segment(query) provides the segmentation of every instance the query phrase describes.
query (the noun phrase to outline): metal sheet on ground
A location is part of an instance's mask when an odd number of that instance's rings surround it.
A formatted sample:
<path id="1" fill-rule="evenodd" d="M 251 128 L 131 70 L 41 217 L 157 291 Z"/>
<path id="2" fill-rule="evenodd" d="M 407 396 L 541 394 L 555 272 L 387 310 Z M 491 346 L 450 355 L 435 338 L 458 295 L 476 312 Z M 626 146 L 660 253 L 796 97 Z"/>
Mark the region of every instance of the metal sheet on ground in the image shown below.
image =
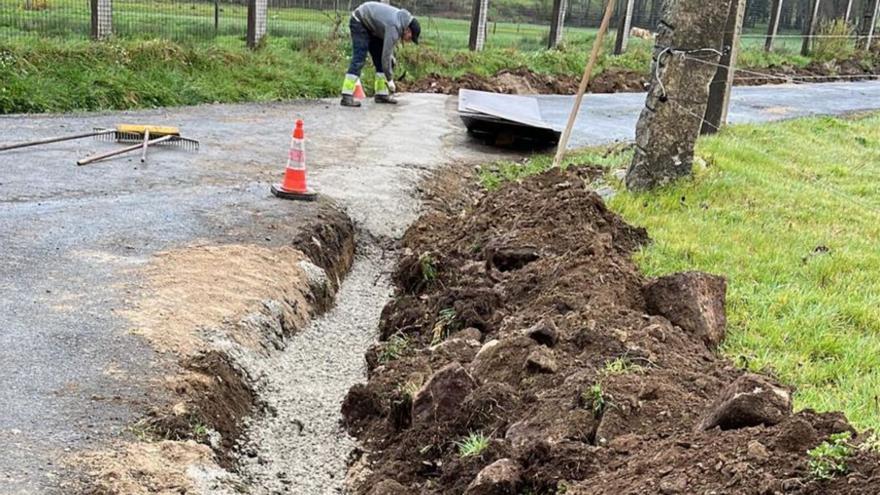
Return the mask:
<path id="1" fill-rule="evenodd" d="M 500 119 L 541 129 L 553 130 L 559 132 L 563 128 L 556 128 L 543 118 L 538 99 L 533 95 L 514 95 L 493 93 L 463 89 L 459 92 L 459 111 L 466 114 L 483 114 Z"/>

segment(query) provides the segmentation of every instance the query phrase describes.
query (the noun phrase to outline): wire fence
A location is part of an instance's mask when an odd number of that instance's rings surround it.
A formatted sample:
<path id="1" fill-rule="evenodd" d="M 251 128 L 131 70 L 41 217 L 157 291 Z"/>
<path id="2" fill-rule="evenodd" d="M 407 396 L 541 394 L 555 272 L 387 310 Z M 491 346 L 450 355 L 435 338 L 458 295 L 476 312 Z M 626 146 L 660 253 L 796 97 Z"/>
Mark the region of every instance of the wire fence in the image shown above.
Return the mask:
<path id="1" fill-rule="evenodd" d="M 0 0 L 0 41 L 43 37 L 81 39 L 95 35 L 95 22 L 105 22 L 113 37 L 132 39 L 160 38 L 181 42 L 244 42 L 248 27 L 248 0 Z M 350 12 L 360 4 L 359 0 L 268 0 L 264 31 L 271 37 L 304 40 L 331 37 L 347 37 Z M 486 48 L 511 48 L 526 51 L 547 48 L 553 15 L 553 0 L 489 0 L 485 44 Z M 408 9 L 421 19 L 425 44 L 443 49 L 464 49 L 468 47 L 473 0 L 442 0 L 427 2 L 420 0 L 392 0 L 393 5 Z M 569 43 L 582 43 L 592 38 L 601 20 L 605 0 L 564 0 L 564 39 Z M 784 0 L 780 12 L 779 33 L 774 44 L 775 50 L 794 51 L 801 47 L 803 29 L 812 0 Z M 849 5 L 849 27 L 846 36 L 853 43 L 864 34 L 865 14 L 877 0 L 824 0 L 818 23 L 843 17 L 842 7 Z M 765 42 L 772 1 L 768 0 L 748 0 L 743 39 L 744 47 L 761 46 Z M 663 0 L 636 0 L 631 26 L 654 31 L 662 14 Z M 619 0 L 612 26 L 617 25 L 627 2 Z M 94 19 L 93 10 L 103 6 L 106 18 Z"/>

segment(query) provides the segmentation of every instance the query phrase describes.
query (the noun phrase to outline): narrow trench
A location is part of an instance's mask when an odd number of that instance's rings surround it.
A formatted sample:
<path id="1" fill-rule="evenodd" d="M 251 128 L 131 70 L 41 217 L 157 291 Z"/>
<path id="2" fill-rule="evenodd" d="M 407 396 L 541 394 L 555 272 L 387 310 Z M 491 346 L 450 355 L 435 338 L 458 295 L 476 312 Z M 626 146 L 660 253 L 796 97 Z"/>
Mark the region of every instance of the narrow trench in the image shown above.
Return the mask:
<path id="1" fill-rule="evenodd" d="M 236 452 L 239 476 L 248 487 L 248 494 L 326 494 L 342 492 L 349 455 L 356 445 L 340 425 L 340 409 L 343 398 L 351 386 L 365 377 L 364 351 L 376 338 L 376 331 L 382 308 L 390 296 L 392 289 L 387 275 L 393 262 L 393 253 L 386 251 L 361 236 L 354 263 L 338 292 L 335 306 L 290 338 L 284 351 L 257 363 L 254 370 L 259 378 L 258 394 L 267 406 L 268 413 L 248 419 L 242 431 L 248 442 Z"/>

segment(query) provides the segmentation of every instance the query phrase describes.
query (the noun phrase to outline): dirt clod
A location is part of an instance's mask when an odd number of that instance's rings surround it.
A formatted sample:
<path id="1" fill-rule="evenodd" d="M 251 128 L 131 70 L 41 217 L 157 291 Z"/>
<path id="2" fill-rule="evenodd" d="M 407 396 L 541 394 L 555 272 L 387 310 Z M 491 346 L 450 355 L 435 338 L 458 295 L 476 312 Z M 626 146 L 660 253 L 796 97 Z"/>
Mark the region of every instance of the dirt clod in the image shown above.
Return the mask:
<path id="1" fill-rule="evenodd" d="M 412 416 L 413 422 L 421 422 L 442 421 L 452 417 L 459 412 L 461 405 L 467 396 L 475 386 L 474 380 L 458 362 L 453 362 L 436 372 L 414 396 L 412 404 Z"/>
<path id="2" fill-rule="evenodd" d="M 551 347 L 556 344 L 558 337 L 558 329 L 551 319 L 544 319 L 526 330 L 526 335 L 540 344 L 549 347 Z"/>
<path id="3" fill-rule="evenodd" d="M 408 491 L 405 487 L 393 480 L 383 480 L 370 490 L 369 495 L 408 495 Z"/>
<path id="4" fill-rule="evenodd" d="M 551 351 L 543 347 L 539 347 L 532 351 L 528 356 L 525 363 L 526 369 L 534 372 L 547 373 L 554 373 L 559 369 Z"/>
<path id="5" fill-rule="evenodd" d="M 726 294 L 726 281 L 723 277 L 697 272 L 686 272 L 658 278 L 647 285 L 643 291 L 648 310 L 653 314 L 662 315 L 686 331 L 699 337 L 713 350 L 724 340 L 726 328 L 725 300 Z"/>
<path id="6" fill-rule="evenodd" d="M 383 409 L 380 399 L 374 391 L 362 384 L 356 384 L 350 389 L 343 402 L 342 407 L 342 413 L 346 426 L 351 430 L 357 430 L 359 424 L 366 419 L 382 413 Z"/>
<path id="7" fill-rule="evenodd" d="M 474 481 L 469 485 L 465 492 L 465 495 L 505 495 L 516 494 L 521 481 L 522 468 L 514 460 L 504 458 L 498 460 L 481 470 Z"/>
<path id="8" fill-rule="evenodd" d="M 700 422 L 700 428 L 706 430 L 717 427 L 726 430 L 764 425 L 768 426 L 780 423 L 783 419 L 791 414 L 791 395 L 786 389 L 764 377 L 752 374 L 746 374 L 741 376 L 721 393 L 719 397 L 713 404 L 708 415 Z"/>

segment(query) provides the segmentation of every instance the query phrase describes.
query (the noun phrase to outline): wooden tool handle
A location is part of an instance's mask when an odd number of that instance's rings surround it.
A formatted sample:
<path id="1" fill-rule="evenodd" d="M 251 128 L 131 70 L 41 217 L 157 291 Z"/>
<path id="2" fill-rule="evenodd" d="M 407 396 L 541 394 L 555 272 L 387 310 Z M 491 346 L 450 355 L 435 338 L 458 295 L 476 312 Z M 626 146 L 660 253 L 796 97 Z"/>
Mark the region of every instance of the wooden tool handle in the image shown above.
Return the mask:
<path id="1" fill-rule="evenodd" d="M 39 145 L 71 140 L 86 138 L 115 132 L 115 129 L 106 129 L 103 130 L 80 134 L 60 137 L 55 137 L 34 141 L 0 146 L 0 151 L 10 150 Z"/>
<path id="2" fill-rule="evenodd" d="M 170 135 L 166 135 L 153 140 L 148 141 L 144 143 L 140 143 L 124 148 L 78 160 L 77 165 L 81 166 L 111 157 L 134 151 L 150 145 L 153 145 L 173 138 L 174 136 Z"/>
<path id="3" fill-rule="evenodd" d="M 146 162 L 147 149 L 149 144 L 150 137 L 150 133 L 149 129 L 145 129 L 144 138 L 142 148 L 142 152 L 140 161 L 142 163 Z"/>
<path id="4" fill-rule="evenodd" d="M 567 124 L 562 134 L 553 162 L 553 167 L 559 167 L 566 152 L 568 143 L 581 106 L 584 94 L 589 84 L 595 64 L 596 65 L 603 43 L 617 0 L 608 0 L 603 18 L 600 27 L 593 45 L 589 60 L 585 68 L 577 93 L 574 104 L 571 110 Z"/>

